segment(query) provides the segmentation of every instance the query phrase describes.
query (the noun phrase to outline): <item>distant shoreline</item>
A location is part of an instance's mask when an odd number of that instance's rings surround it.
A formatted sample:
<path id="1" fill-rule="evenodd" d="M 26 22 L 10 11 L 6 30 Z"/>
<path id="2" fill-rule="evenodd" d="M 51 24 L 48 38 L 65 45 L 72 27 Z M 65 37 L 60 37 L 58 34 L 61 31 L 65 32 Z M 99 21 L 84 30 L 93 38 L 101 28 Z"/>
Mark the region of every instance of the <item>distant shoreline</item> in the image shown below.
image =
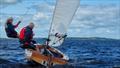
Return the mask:
<path id="1" fill-rule="evenodd" d="M 104 39 L 109 40 L 107 39 L 112 40 L 120 40 L 120 39 L 110 38 L 98 37 L 67 37 L 67 39 L 93 39 L 91 40 L 95 39 L 106 40 Z M 42 37 L 36 37 L 33 39 L 46 39 L 48 38 Z M 0 38 L 1 39 L 18 39 L 16 38 Z"/>

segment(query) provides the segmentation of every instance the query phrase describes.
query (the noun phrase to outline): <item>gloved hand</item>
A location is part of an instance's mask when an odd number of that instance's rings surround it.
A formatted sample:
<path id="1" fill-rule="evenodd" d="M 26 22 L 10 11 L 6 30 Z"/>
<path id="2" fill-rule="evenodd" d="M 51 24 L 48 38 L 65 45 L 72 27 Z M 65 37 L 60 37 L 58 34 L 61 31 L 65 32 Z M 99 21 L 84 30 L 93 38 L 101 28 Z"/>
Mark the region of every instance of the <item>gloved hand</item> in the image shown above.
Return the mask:
<path id="1" fill-rule="evenodd" d="M 29 43 L 27 42 L 25 42 L 25 46 L 29 45 Z"/>
<path id="2" fill-rule="evenodd" d="M 36 41 L 32 40 L 32 43 L 35 44 L 36 44 Z"/>
<path id="3" fill-rule="evenodd" d="M 18 21 L 19 25 L 21 22 L 22 21 Z"/>

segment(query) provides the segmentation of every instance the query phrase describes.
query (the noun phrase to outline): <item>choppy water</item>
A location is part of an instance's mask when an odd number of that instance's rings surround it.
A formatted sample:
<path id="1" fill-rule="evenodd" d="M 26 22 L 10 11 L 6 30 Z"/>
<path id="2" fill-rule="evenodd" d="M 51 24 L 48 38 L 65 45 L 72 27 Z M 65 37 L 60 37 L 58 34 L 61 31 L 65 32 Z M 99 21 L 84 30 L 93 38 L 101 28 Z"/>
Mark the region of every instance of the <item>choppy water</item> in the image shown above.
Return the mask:
<path id="1" fill-rule="evenodd" d="M 58 47 L 56 47 L 67 55 L 69 56 L 70 60 L 69 59 L 69 64 L 65 65 L 59 66 L 58 65 L 53 68 L 119 68 L 120 66 L 120 40 L 111 39 L 99 38 L 67 38 L 63 44 L 62 46 Z M 43 66 L 30 66 L 30 65 L 26 63 L 26 61 L 24 57 L 24 50 L 19 47 L 19 43 L 18 40 L 14 39 L 0 39 L 0 68 L 40 68 Z M 42 39 L 36 39 L 37 42 L 42 43 L 43 43 Z"/>

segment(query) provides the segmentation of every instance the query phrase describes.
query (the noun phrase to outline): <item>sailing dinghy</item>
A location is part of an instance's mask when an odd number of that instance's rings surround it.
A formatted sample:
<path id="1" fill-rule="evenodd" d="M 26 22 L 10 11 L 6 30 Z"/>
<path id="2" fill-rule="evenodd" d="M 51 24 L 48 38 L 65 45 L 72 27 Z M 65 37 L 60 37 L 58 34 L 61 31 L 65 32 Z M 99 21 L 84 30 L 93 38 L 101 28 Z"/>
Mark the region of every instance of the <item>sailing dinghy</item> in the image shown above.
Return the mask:
<path id="1" fill-rule="evenodd" d="M 57 49 L 52 47 L 59 46 L 63 43 L 65 38 L 66 38 L 67 34 L 67 31 L 68 27 L 72 20 L 79 6 L 79 2 L 80 4 L 79 0 L 55 0 L 57 1 L 56 4 L 53 17 L 49 32 L 48 38 L 45 44 L 41 46 L 37 45 L 39 49 L 37 52 L 37 50 L 33 50 L 27 49 L 25 50 L 26 56 L 28 59 L 36 62 L 41 64 L 45 66 L 52 65 L 61 64 L 61 65 L 69 63 L 68 62 L 69 58 L 60 51 Z M 46 52 L 48 53 L 43 53 Z"/>

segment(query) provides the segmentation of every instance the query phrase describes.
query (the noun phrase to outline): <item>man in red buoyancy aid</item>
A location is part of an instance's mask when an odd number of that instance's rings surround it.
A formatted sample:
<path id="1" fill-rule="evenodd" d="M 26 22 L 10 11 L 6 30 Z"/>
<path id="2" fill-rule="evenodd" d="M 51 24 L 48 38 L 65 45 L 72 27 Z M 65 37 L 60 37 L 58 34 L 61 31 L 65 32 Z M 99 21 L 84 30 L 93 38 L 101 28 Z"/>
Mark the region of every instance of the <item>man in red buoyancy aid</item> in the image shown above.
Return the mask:
<path id="1" fill-rule="evenodd" d="M 15 28 L 19 27 L 17 26 L 22 22 L 20 21 L 15 25 L 13 25 L 13 18 L 11 17 L 9 18 L 8 18 L 6 23 L 5 24 L 5 29 L 7 36 L 7 37 L 14 38 L 18 38 L 19 36 L 17 32 L 16 33 Z"/>
<path id="2" fill-rule="evenodd" d="M 33 45 L 36 43 L 33 39 L 33 34 L 34 36 L 32 29 L 33 31 L 34 25 L 35 24 L 31 23 L 29 25 L 21 29 L 19 37 L 20 42 L 21 46 L 21 48 L 26 49 L 32 49 L 37 51 L 40 52 L 40 49 L 43 49 L 43 52 L 41 52 L 45 55 L 52 55 L 52 54 L 56 57 L 61 57 L 59 58 L 63 57 L 59 52 L 55 51 L 56 50 L 47 45 L 43 45 L 43 46 L 39 44 L 40 45 Z"/>
<path id="3" fill-rule="evenodd" d="M 26 48 L 35 49 L 37 47 L 33 44 L 36 43 L 33 39 L 33 35 L 35 35 L 33 33 L 34 23 L 30 23 L 29 25 L 21 29 L 19 37 L 20 42 L 21 46 L 21 47 L 25 49 Z"/>

